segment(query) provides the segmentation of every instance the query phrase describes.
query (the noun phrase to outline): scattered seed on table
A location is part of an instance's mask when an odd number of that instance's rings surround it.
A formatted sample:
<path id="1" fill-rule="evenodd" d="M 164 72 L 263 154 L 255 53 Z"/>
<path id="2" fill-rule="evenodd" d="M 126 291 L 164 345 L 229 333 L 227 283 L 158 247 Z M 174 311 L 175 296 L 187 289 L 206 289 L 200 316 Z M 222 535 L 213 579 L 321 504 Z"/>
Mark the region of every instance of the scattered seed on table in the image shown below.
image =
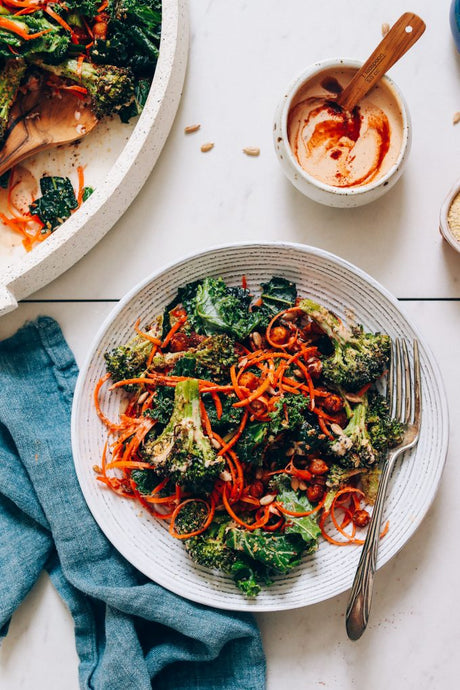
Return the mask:
<path id="1" fill-rule="evenodd" d="M 184 129 L 184 133 L 187 134 L 193 133 L 199 130 L 201 126 L 200 124 L 193 124 L 195 125 L 190 125 L 185 127 Z"/>
<path id="2" fill-rule="evenodd" d="M 242 149 L 244 150 L 243 151 L 246 155 L 255 157 L 260 155 L 260 149 L 256 147 L 246 147 Z"/>
<path id="3" fill-rule="evenodd" d="M 387 23 L 383 23 L 381 28 L 381 32 L 383 37 L 388 33 L 390 29 L 390 25 Z"/>
<path id="4" fill-rule="evenodd" d="M 460 121 L 460 112 L 456 112 L 453 116 L 453 124 L 455 125 L 459 123 Z"/>
<path id="5" fill-rule="evenodd" d="M 201 146 L 201 151 L 203 152 L 207 152 L 214 148 L 214 143 L 210 142 L 209 142 L 207 143 L 206 143 Z"/>

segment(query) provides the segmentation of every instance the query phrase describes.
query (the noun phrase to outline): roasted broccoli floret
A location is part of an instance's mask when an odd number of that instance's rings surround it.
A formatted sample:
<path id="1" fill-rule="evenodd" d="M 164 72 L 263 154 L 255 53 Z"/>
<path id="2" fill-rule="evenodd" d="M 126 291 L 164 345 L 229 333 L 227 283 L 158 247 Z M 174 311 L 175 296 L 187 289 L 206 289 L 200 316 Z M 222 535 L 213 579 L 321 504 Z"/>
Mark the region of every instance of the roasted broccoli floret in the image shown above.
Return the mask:
<path id="1" fill-rule="evenodd" d="M 109 115 L 130 104 L 134 96 L 134 80 L 130 69 L 108 65 L 95 65 L 88 62 L 79 63 L 76 59 L 69 59 L 57 65 L 46 64 L 43 60 L 34 60 L 35 64 L 61 78 L 70 80 L 77 83 L 87 89 L 95 115 L 99 118 Z"/>
<path id="2" fill-rule="evenodd" d="M 152 345 L 147 339 L 137 336 L 125 345 L 116 347 L 104 354 L 107 372 L 110 373 L 111 377 L 114 382 L 132 378 L 137 378 L 142 376 L 146 369 L 148 356 L 151 350 Z M 133 387 L 126 386 L 126 390 L 133 390 Z"/>
<path id="3" fill-rule="evenodd" d="M 178 369 L 182 369 L 181 374 L 221 381 L 229 380 L 229 371 L 231 366 L 236 363 L 238 358 L 235 351 L 235 341 L 226 334 L 216 334 L 205 338 L 195 347 L 191 347 L 178 352 L 168 352 L 155 355 L 152 361 L 153 368 L 164 369 L 176 364 L 174 374 Z M 188 359 L 189 363 L 183 361 L 180 366 L 178 361 Z"/>
<path id="4" fill-rule="evenodd" d="M 228 379 L 230 367 L 236 363 L 238 358 L 235 352 L 235 341 L 226 334 L 217 334 L 204 339 L 198 346 L 195 355 L 198 364 L 210 372 L 213 379 L 222 380 Z"/>
<path id="5" fill-rule="evenodd" d="M 349 391 L 357 391 L 367 384 L 376 381 L 384 372 L 388 366 L 390 360 L 391 346 L 391 340 L 389 336 L 381 333 L 366 333 L 361 326 L 348 327 L 336 316 L 324 307 L 308 299 L 300 301 L 299 306 L 324 332 L 331 340 L 333 347 L 333 353 L 323 359 L 322 376 L 327 383 L 341 387 Z"/>
<path id="6" fill-rule="evenodd" d="M 226 534 L 231 523 L 227 516 L 217 516 L 204 533 L 184 540 L 186 550 L 194 562 L 206 568 L 218 570 L 233 577 L 235 583 L 244 594 L 249 597 L 255 597 L 261 590 L 259 579 L 267 580 L 266 576 L 259 564 L 253 562 L 247 557 L 231 549 L 226 543 Z M 207 516 L 206 508 L 200 502 L 192 502 L 185 505 L 177 515 L 175 526 L 178 532 L 184 534 L 200 528 Z"/>
<path id="7" fill-rule="evenodd" d="M 331 445 L 331 450 L 339 459 L 341 465 L 351 468 L 368 467 L 378 462 L 380 458 L 379 454 L 373 446 L 371 440 L 367 427 L 366 418 L 368 406 L 367 396 L 363 396 L 363 401 L 355 405 L 352 411 L 350 409 L 350 417 L 347 425 L 343 431 L 338 437 Z"/>
<path id="8" fill-rule="evenodd" d="M 6 61 L 4 66 L 0 73 L 0 144 L 4 138 L 8 123 L 9 115 L 23 77 L 26 70 L 26 65 L 24 61 L 19 59 L 10 59 Z"/>
<path id="9" fill-rule="evenodd" d="M 331 489 L 337 490 L 349 483 L 350 479 L 362 473 L 362 469 L 358 468 L 347 468 L 337 464 L 332 464 L 327 475 L 326 486 Z"/>
<path id="10" fill-rule="evenodd" d="M 368 406 L 366 414 L 366 422 L 369 435 L 372 445 L 376 450 L 384 453 L 389 449 L 395 447 L 401 442 L 405 429 L 405 425 L 391 417 L 388 403 L 384 397 L 376 391 L 369 391 L 367 396 L 368 398 Z"/>
<path id="11" fill-rule="evenodd" d="M 172 415 L 163 432 L 156 438 L 146 440 L 143 445 L 142 454 L 145 459 L 150 462 L 158 474 L 170 478 L 173 482 L 182 486 L 186 490 L 197 493 L 209 493 L 212 489 L 216 480 L 224 468 L 225 462 L 222 458 L 217 456 L 209 439 L 205 435 L 202 428 L 200 412 L 200 403 L 198 383 L 197 379 L 188 379 L 178 383 L 175 388 L 174 407 Z"/>

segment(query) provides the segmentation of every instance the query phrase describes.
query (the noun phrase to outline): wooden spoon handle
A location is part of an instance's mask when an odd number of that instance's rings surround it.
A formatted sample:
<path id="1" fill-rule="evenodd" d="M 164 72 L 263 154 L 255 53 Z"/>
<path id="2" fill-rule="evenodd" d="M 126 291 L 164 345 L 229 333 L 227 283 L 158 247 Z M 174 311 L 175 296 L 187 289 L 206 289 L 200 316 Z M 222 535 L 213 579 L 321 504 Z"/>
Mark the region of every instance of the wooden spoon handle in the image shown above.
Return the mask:
<path id="1" fill-rule="evenodd" d="M 413 13 L 407 12 L 398 19 L 370 56 L 337 98 L 337 102 L 344 110 L 352 110 L 380 78 L 412 47 L 425 31 L 426 25 L 420 17 Z"/>

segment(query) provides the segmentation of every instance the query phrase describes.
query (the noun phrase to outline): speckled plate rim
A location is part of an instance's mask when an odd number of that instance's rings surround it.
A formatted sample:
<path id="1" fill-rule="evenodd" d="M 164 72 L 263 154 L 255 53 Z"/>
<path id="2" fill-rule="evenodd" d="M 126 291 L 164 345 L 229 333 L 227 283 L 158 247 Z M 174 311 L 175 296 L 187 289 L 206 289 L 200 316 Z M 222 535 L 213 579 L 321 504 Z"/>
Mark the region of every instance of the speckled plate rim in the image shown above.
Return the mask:
<path id="1" fill-rule="evenodd" d="M 387 289 L 366 273 L 351 263 L 329 252 L 306 245 L 284 242 L 243 242 L 215 246 L 197 253 L 190 254 L 170 263 L 142 281 L 126 294 L 101 325 L 78 378 L 72 412 L 72 444 L 76 473 L 89 508 L 105 535 L 125 558 L 148 577 L 167 589 L 196 602 L 224 609 L 256 612 L 288 610 L 314 604 L 340 594 L 351 586 L 360 551 L 359 547 L 335 548 L 336 572 L 341 576 L 323 591 L 303 596 L 301 588 L 299 597 L 298 586 L 303 577 L 303 565 L 282 578 L 285 588 L 279 595 L 269 596 L 274 586 L 265 590 L 255 601 L 246 599 L 231 585 L 230 593 L 220 591 L 221 582 L 230 578 L 216 576 L 191 562 L 186 555 L 182 557 L 183 549 L 177 554 L 176 575 L 164 574 L 161 569 L 144 560 L 136 543 L 128 543 L 119 531 L 120 517 L 107 512 L 102 506 L 101 494 L 92 493 L 89 482 L 96 484 L 90 459 L 82 456 L 80 445 L 82 423 L 90 420 L 81 417 L 81 407 L 86 381 L 94 359 L 101 359 L 100 344 L 110 332 L 112 325 L 147 286 L 161 280 L 173 269 L 179 269 L 190 262 L 202 260 L 231 251 L 255 250 L 262 256 L 264 251 L 276 250 L 293 252 L 331 265 L 360 280 L 371 289 L 399 315 L 404 332 L 419 339 L 422 363 L 423 398 L 428 393 L 434 397 L 437 422 L 429 431 L 436 441 L 436 458 L 430 457 L 431 474 L 424 505 L 415 505 L 408 524 L 404 525 L 404 531 L 390 551 L 385 550 L 385 542 L 381 546 L 378 561 L 378 569 L 396 555 L 412 536 L 421 523 L 434 499 L 444 466 L 448 447 L 448 412 L 446 395 L 438 365 L 424 339 L 403 312 L 398 301 Z M 408 467 L 413 467 L 421 449 L 427 417 L 427 411 L 424 404 L 421 438 L 417 449 L 406 455 L 404 461 L 397 466 L 389 493 L 399 496 L 406 492 L 402 476 Z M 324 549 L 331 548 L 329 544 L 322 542 L 318 551 L 307 559 L 316 558 L 319 569 Z M 427 370 L 430 374 L 427 387 L 426 374 Z M 402 525 L 395 525 L 396 532 Z M 412 495 L 417 493 L 415 486 Z M 114 498 L 119 502 L 124 499 Z"/>

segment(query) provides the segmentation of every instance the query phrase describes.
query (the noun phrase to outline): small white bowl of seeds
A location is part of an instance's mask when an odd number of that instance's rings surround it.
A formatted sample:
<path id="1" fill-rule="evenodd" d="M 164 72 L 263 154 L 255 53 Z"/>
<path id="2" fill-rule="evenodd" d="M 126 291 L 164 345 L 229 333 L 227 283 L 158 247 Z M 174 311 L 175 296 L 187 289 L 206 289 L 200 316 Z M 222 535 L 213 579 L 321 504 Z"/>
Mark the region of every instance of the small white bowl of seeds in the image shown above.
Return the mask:
<path id="1" fill-rule="evenodd" d="M 456 251 L 460 252 L 460 177 L 453 186 L 446 197 L 441 207 L 439 225 L 440 231 L 443 237 Z"/>

